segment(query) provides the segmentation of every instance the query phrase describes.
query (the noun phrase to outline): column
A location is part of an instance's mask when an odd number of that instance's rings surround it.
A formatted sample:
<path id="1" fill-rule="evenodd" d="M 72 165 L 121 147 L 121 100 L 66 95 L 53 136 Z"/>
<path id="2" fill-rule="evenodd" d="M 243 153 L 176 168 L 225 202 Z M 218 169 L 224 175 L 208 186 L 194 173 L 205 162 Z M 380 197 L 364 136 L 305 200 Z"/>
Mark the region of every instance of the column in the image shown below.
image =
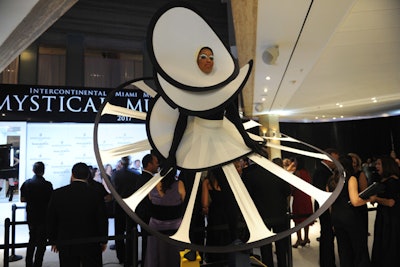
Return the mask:
<path id="1" fill-rule="evenodd" d="M 280 130 L 279 123 L 279 116 L 277 115 L 263 115 L 259 116 L 259 123 L 263 125 L 260 128 L 260 135 L 264 136 L 272 137 L 278 135 L 279 135 Z M 277 158 L 281 158 L 281 150 L 279 149 L 272 148 L 268 148 L 268 152 L 269 156 L 270 159 Z M 280 145 L 280 141 L 278 140 L 270 140 L 269 138 L 268 142 L 275 144 Z"/>

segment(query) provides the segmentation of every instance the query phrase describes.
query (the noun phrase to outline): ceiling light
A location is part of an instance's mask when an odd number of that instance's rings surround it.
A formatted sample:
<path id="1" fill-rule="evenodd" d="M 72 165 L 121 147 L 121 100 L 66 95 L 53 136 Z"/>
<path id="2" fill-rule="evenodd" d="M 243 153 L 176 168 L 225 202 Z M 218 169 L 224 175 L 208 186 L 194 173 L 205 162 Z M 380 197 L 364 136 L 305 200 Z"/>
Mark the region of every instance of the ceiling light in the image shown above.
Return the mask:
<path id="1" fill-rule="evenodd" d="M 270 76 L 266 76 L 265 80 L 266 79 L 267 80 L 271 80 L 271 77 Z"/>
<path id="2" fill-rule="evenodd" d="M 263 127 L 262 129 L 263 137 L 266 137 L 267 129 Z"/>
<path id="3" fill-rule="evenodd" d="M 263 103 L 266 99 L 264 96 L 262 99 Z"/>
<path id="4" fill-rule="evenodd" d="M 268 92 L 268 88 L 264 88 L 264 91 L 265 93 Z"/>

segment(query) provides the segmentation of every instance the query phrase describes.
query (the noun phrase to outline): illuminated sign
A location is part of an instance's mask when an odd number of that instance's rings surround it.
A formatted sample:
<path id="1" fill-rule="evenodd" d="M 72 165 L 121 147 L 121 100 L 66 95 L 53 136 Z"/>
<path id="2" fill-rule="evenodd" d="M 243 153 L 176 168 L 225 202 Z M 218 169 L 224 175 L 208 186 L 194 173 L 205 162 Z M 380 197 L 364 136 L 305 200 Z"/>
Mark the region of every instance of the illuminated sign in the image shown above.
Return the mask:
<path id="1" fill-rule="evenodd" d="M 52 122 L 94 122 L 99 106 L 104 102 L 106 97 L 111 93 L 112 89 L 106 89 L 66 87 L 44 86 L 0 84 L 0 112 L 1 120 L 6 121 Z M 110 103 L 126 108 L 142 112 L 147 112 L 149 107 L 150 96 L 140 90 L 124 90 L 122 91 L 117 91 Z M 139 120 L 118 116 L 114 116 L 106 115 L 101 122 L 144 122 Z"/>

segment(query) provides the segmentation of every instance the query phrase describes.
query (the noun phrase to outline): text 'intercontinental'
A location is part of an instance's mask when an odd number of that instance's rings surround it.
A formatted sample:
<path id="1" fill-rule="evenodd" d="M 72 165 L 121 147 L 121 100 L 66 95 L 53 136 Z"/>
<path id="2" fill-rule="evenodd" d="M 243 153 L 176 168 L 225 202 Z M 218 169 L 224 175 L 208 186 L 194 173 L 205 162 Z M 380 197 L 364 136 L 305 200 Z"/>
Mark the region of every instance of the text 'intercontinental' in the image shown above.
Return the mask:
<path id="1" fill-rule="evenodd" d="M 97 113 L 100 106 L 105 100 L 108 94 L 106 90 L 77 89 L 61 88 L 41 88 L 29 87 L 29 93 L 13 92 L 4 96 L 4 98 L 0 99 L 0 111 L 6 112 L 39 112 L 37 111 L 46 112 L 92 112 Z M 119 91 L 115 93 L 115 99 L 118 99 L 117 105 L 133 110 L 143 112 L 147 112 L 149 103 L 150 96 L 145 93 L 139 95 L 137 91 Z"/>

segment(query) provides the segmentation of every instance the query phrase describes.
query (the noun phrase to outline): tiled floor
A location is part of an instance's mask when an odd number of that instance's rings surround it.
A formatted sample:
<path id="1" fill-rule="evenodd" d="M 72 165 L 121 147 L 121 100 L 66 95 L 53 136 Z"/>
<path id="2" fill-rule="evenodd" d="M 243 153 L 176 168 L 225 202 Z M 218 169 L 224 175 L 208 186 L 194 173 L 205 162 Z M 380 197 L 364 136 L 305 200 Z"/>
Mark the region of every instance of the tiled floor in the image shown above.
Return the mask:
<path id="1" fill-rule="evenodd" d="M 296 249 L 292 248 L 293 260 L 293 267 L 314 267 L 318 266 L 319 248 L 316 239 L 319 235 L 319 231 L 320 229 L 318 221 L 317 223 L 310 227 L 310 237 L 311 243 L 309 247 L 300 247 Z M 0 244 L 4 244 L 4 222 L 5 218 L 11 218 L 12 210 L 12 204 L 16 204 L 17 208 L 25 205 L 19 202 L 17 194 L 12 202 L 10 202 L 5 198 L 3 190 L 0 193 Z M 114 251 L 108 248 L 103 255 L 103 260 L 104 266 L 110 267 L 123 266 L 119 264 Z M 28 241 L 28 230 L 26 225 L 16 225 L 16 243 L 24 243 Z M 58 255 L 52 252 L 48 248 L 46 252 L 43 267 L 53 267 L 58 266 Z M 10 262 L 9 267 L 21 267 L 25 266 L 25 260 L 24 262 L 26 248 L 21 248 L 19 249 L 15 249 L 15 255 L 23 256 L 23 259 L 14 262 Z M 373 227 L 375 212 L 370 212 L 369 215 L 370 219 L 369 228 L 371 235 L 369 242 L 370 250 L 372 245 Z M 16 209 L 16 221 L 25 221 L 25 209 Z M 4 251 L 0 249 L 0 266 L 3 266 Z M 114 232 L 113 227 L 113 221 L 111 218 L 110 223 L 109 234 L 113 235 Z M 296 240 L 295 234 L 291 236 L 293 244 Z M 110 241 L 110 245 L 115 242 Z M 338 261 L 336 266 L 339 266 Z"/>

